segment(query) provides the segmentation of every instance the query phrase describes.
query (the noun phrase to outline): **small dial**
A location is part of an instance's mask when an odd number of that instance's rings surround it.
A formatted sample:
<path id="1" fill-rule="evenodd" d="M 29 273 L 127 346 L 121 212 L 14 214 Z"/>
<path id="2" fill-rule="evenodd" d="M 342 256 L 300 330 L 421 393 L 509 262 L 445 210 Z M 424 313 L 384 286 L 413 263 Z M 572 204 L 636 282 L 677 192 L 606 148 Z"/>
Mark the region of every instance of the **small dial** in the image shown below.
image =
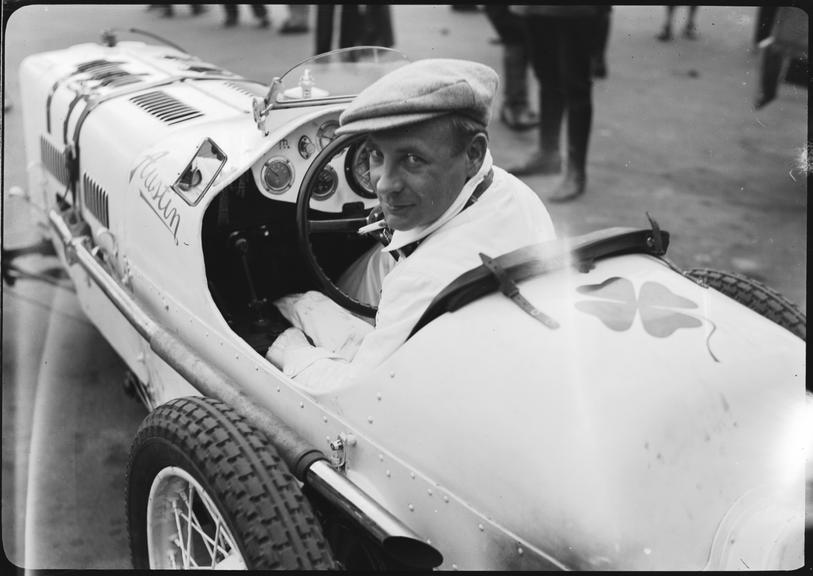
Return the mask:
<path id="1" fill-rule="evenodd" d="M 294 176 L 294 170 L 289 160 L 281 157 L 275 157 L 267 161 L 262 168 L 261 177 L 264 187 L 273 194 L 282 194 L 290 188 L 293 182 Z"/>
<path id="2" fill-rule="evenodd" d="M 336 189 L 337 185 L 337 176 L 336 172 L 332 167 L 328 165 L 320 171 L 316 179 L 312 196 L 317 200 L 324 200 L 332 196 Z"/>
<path id="3" fill-rule="evenodd" d="M 328 145 L 336 137 L 335 132 L 339 125 L 338 121 L 334 120 L 328 120 L 319 126 L 317 133 L 317 141 L 320 149 L 322 149 Z"/>
<path id="4" fill-rule="evenodd" d="M 345 167 L 345 174 L 352 188 L 356 193 L 364 198 L 372 199 L 377 198 L 370 178 L 369 153 L 369 149 L 361 143 L 352 147 L 348 152 Z"/>
<path id="5" fill-rule="evenodd" d="M 302 135 L 298 142 L 298 149 L 300 156 L 304 159 L 308 159 L 315 151 L 315 146 L 313 142 L 307 135 Z"/>

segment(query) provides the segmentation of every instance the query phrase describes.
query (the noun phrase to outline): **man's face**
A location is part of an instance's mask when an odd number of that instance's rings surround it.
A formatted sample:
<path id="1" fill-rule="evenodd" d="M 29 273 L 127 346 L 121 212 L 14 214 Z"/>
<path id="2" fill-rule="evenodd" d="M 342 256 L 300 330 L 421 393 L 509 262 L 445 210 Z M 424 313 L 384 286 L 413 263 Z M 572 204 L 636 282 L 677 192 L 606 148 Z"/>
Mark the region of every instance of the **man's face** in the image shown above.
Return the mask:
<path id="1" fill-rule="evenodd" d="M 439 119 L 395 129 L 371 133 L 367 144 L 370 150 L 370 176 L 388 225 L 395 230 L 406 230 L 433 222 L 442 215 L 457 197 L 466 181 L 472 175 L 465 150 L 456 153 L 452 130 L 447 121 Z"/>

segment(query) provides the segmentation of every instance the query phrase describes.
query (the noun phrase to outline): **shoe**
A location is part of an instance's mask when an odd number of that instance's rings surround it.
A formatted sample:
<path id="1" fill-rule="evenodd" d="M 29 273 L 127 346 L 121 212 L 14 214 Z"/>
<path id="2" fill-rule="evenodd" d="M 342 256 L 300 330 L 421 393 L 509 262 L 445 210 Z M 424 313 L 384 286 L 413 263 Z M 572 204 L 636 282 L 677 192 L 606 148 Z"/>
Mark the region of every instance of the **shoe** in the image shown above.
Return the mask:
<path id="1" fill-rule="evenodd" d="M 586 176 L 577 174 L 567 174 L 563 180 L 547 199 L 552 202 L 565 202 L 570 201 L 584 194 L 586 187 Z"/>
<path id="2" fill-rule="evenodd" d="M 696 27 L 692 24 L 687 24 L 683 31 L 683 37 L 692 40 L 697 39 L 697 32 Z"/>
<path id="3" fill-rule="evenodd" d="M 293 23 L 287 20 L 280 29 L 279 32 L 282 34 L 294 34 L 307 33 L 309 29 L 308 25 L 303 23 Z"/>
<path id="4" fill-rule="evenodd" d="M 560 173 L 562 161 L 560 155 L 545 155 L 537 151 L 528 159 L 524 162 L 511 168 L 506 168 L 507 171 L 516 176 L 535 175 L 552 175 Z"/>
<path id="5" fill-rule="evenodd" d="M 236 26 L 238 22 L 236 18 L 228 18 L 223 22 L 223 27 L 227 28 Z"/>
<path id="6" fill-rule="evenodd" d="M 672 40 L 672 33 L 670 28 L 665 26 L 661 32 L 661 33 L 656 36 L 656 39 L 663 42 Z"/>
<path id="7" fill-rule="evenodd" d="M 537 113 L 527 108 L 515 109 L 508 106 L 503 106 L 500 113 L 500 120 L 512 130 L 522 131 L 530 129 L 539 125 L 539 118 Z"/>

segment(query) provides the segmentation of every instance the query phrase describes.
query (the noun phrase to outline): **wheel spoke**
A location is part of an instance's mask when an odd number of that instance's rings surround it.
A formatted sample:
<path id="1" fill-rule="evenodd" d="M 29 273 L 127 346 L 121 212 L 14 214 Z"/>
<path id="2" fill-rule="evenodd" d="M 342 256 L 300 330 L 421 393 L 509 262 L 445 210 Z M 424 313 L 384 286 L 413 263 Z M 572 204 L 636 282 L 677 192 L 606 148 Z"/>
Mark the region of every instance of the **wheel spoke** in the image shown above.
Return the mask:
<path id="1" fill-rule="evenodd" d="M 176 536 L 173 542 L 180 551 L 183 569 L 187 569 L 189 567 L 188 556 L 188 550 L 185 549 L 181 541 L 181 536 L 183 532 L 181 525 L 181 513 L 178 508 L 177 499 L 173 499 L 172 504 L 173 511 L 176 528 Z"/>
<path id="2" fill-rule="evenodd" d="M 188 502 L 186 502 L 188 515 L 186 519 L 187 524 L 186 525 L 187 530 L 186 539 L 186 548 L 191 562 L 192 559 L 192 549 L 191 545 L 192 529 L 192 524 L 190 520 L 192 513 L 192 507 L 194 495 L 194 488 L 190 483 L 188 486 Z"/>
<path id="3" fill-rule="evenodd" d="M 310 233 L 316 234 L 357 232 L 359 228 L 366 224 L 366 218 L 362 217 L 356 217 L 354 218 L 341 218 L 326 220 L 309 220 Z"/>
<path id="4" fill-rule="evenodd" d="M 246 564 L 222 514 L 211 498 L 195 479 L 179 468 L 172 467 L 161 470 L 153 486 L 148 512 L 150 519 L 148 534 L 149 542 L 150 566 L 154 568 L 189 569 L 247 569 Z"/>

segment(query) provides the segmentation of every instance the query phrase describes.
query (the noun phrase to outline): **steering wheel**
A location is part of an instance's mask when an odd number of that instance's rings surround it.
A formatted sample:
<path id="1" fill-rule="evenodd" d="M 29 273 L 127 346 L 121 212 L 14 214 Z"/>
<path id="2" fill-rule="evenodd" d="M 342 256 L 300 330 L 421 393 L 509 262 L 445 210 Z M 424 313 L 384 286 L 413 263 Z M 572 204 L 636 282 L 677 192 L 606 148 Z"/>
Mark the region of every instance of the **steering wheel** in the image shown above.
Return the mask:
<path id="1" fill-rule="evenodd" d="M 316 157 L 304 176 L 297 199 L 296 218 L 298 242 L 307 267 L 318 283 L 324 293 L 342 307 L 361 315 L 372 318 L 376 315 L 377 307 L 359 301 L 340 289 L 328 276 L 324 271 L 315 256 L 311 240 L 312 235 L 321 234 L 356 233 L 359 228 L 367 224 L 366 216 L 346 218 L 342 217 L 320 220 L 309 219 L 309 208 L 319 174 L 332 159 L 344 150 L 363 140 L 366 134 L 352 134 L 335 137 Z"/>

